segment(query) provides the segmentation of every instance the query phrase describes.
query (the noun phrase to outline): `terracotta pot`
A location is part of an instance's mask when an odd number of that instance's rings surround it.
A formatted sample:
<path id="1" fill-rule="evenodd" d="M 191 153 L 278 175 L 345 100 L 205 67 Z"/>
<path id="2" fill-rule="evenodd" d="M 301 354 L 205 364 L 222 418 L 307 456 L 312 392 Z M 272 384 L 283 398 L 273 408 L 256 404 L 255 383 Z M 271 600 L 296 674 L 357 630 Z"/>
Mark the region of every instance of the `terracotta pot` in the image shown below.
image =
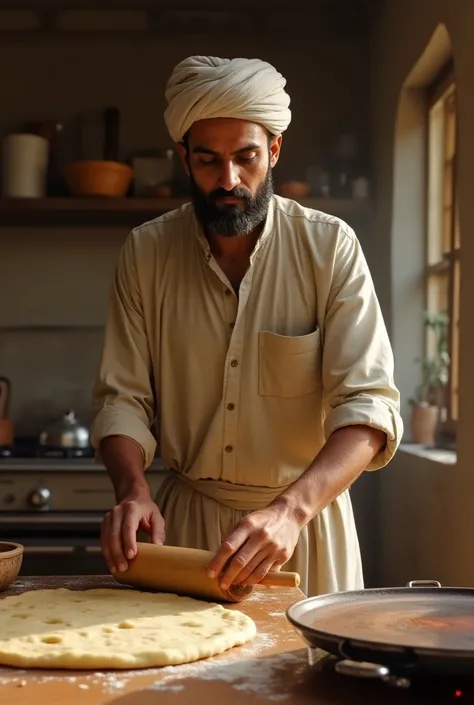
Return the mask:
<path id="1" fill-rule="evenodd" d="M 414 405 L 412 408 L 411 423 L 411 442 L 413 443 L 431 447 L 435 445 L 438 417 L 439 410 L 437 406 L 425 405 Z"/>
<path id="2" fill-rule="evenodd" d="M 11 419 L 4 419 L 0 418 L 0 446 L 10 446 L 13 444 L 14 436 L 14 430 L 13 423 Z"/>

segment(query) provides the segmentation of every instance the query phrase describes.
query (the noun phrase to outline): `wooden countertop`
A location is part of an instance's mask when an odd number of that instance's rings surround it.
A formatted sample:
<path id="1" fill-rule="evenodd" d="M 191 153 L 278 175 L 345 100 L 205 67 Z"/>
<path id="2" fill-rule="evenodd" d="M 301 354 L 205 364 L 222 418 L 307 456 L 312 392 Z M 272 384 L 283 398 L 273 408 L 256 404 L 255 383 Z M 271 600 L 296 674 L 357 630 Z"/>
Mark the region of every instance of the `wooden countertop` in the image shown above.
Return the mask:
<path id="1" fill-rule="evenodd" d="M 30 671 L 0 667 L 0 701 L 12 705 L 128 705 L 186 705 L 193 703 L 238 705 L 270 705 L 277 702 L 286 705 L 352 705 L 357 702 L 366 705 L 445 705 L 451 701 L 437 691 L 420 695 L 413 691 L 401 691 L 379 682 L 360 681 L 336 675 L 326 654 L 307 649 L 286 619 L 285 609 L 303 596 L 299 589 L 279 589 L 261 587 L 249 599 L 231 607 L 242 610 L 256 621 L 258 634 L 254 641 L 213 658 L 187 665 L 137 671 L 80 672 L 66 671 Z M 41 588 L 66 587 L 79 590 L 96 587 L 120 587 L 111 577 L 21 577 L 1 597 Z"/>

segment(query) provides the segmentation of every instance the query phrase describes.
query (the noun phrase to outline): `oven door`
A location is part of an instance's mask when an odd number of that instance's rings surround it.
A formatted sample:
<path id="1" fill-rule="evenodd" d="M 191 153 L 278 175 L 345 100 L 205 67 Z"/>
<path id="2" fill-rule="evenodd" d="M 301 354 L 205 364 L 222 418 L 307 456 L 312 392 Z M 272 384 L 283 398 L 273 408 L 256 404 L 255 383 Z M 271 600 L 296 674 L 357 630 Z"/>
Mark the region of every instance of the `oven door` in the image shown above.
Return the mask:
<path id="1" fill-rule="evenodd" d="M 109 572 L 100 548 L 100 527 L 104 513 L 87 512 L 61 513 L 50 512 L 42 514 L 0 512 L 0 537 L 4 540 L 17 542 L 24 546 L 24 555 L 20 575 L 87 575 L 108 574 Z"/>

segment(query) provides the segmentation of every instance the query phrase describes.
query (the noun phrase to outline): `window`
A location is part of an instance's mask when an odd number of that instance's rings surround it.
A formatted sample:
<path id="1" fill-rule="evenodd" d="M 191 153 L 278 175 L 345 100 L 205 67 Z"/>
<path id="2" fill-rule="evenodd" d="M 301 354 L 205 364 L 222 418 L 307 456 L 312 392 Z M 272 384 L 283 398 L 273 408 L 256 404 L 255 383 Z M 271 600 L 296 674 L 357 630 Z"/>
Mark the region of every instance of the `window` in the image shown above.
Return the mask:
<path id="1" fill-rule="evenodd" d="M 446 381 L 441 402 L 445 412 L 444 429 L 449 436 L 455 436 L 456 424 L 458 417 L 458 397 L 459 375 L 458 371 L 459 345 L 459 317 L 461 236 L 460 232 L 456 183 L 456 146 L 457 142 L 456 127 L 456 87 L 450 65 L 430 91 L 429 114 L 427 230 L 426 309 L 431 321 L 439 324 L 446 323 L 443 341 L 446 354 Z M 434 348 L 439 342 L 432 329 L 428 326 L 426 343 L 428 357 L 435 354 Z"/>

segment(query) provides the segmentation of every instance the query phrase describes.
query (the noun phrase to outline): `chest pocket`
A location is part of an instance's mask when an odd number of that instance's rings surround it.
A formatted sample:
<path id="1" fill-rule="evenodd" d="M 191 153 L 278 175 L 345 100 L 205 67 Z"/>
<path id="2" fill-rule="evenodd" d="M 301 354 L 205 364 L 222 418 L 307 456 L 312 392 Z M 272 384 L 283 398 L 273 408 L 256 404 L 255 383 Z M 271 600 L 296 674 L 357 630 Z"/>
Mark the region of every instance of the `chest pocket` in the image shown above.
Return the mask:
<path id="1" fill-rule="evenodd" d="M 321 338 L 319 328 L 315 331 L 305 336 L 283 336 L 272 332 L 264 331 L 259 331 L 259 394 L 263 396 L 270 396 L 288 398 L 310 394 L 318 390 L 321 386 Z"/>

